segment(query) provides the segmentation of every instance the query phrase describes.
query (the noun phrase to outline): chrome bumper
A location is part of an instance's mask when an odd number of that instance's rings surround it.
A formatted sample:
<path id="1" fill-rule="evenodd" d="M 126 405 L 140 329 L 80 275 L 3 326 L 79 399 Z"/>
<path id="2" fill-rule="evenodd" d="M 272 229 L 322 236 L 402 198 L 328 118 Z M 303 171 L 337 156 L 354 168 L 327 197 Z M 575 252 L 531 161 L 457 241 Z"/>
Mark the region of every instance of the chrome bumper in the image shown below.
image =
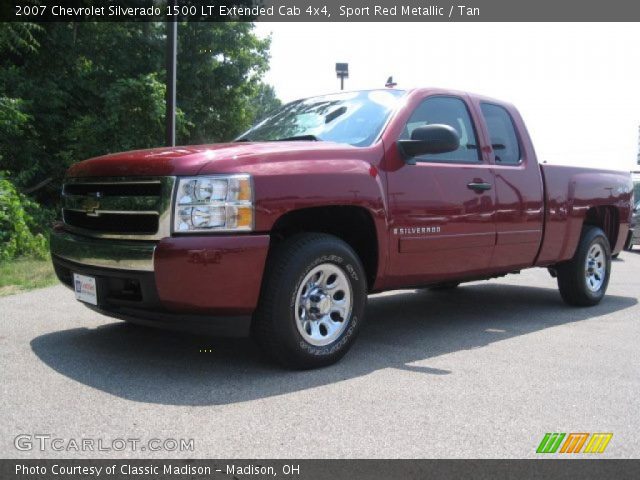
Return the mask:
<path id="1" fill-rule="evenodd" d="M 63 259 L 85 265 L 126 270 L 145 271 L 149 272 L 154 270 L 154 264 L 153 257 L 156 245 L 154 242 L 128 242 L 121 240 L 114 241 L 103 239 L 88 238 L 62 231 L 54 231 L 51 235 L 50 244 L 51 254 Z"/>

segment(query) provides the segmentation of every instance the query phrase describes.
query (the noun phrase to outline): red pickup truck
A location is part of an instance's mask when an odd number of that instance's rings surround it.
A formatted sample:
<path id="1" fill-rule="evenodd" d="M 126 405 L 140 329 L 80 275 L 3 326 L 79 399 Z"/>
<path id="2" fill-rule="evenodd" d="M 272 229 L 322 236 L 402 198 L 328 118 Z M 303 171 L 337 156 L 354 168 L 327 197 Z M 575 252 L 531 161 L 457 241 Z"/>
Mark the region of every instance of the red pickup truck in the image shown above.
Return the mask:
<path id="1" fill-rule="evenodd" d="M 392 289 L 424 287 L 448 289 L 469 281 L 497 277 L 531 267 L 546 267 L 557 280 L 562 298 L 571 305 L 591 306 L 603 299 L 611 274 L 611 256 L 623 248 L 631 219 L 632 185 L 629 173 L 539 164 L 519 111 L 507 103 L 466 93 L 436 89 L 397 90 L 387 89 L 334 94 L 291 102 L 230 143 L 145 150 L 103 156 L 77 163 L 69 169 L 62 192 L 63 222 L 55 227 L 50 243 L 53 261 L 59 280 L 75 290 L 77 298 L 103 314 L 133 322 L 182 328 L 202 327 L 225 334 L 251 333 L 271 356 L 290 368 L 311 368 L 331 364 L 344 355 L 363 326 L 367 294 Z"/>

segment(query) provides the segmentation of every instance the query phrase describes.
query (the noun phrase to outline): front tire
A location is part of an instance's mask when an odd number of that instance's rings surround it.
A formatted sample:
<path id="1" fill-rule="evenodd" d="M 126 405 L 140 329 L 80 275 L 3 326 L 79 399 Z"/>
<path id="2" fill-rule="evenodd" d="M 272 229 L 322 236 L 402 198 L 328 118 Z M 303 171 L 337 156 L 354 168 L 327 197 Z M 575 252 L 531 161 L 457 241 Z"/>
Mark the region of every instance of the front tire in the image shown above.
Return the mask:
<path id="1" fill-rule="evenodd" d="M 566 303 L 576 306 L 590 306 L 598 304 L 604 296 L 609 282 L 611 267 L 611 249 L 607 238 L 600 228 L 592 226 L 586 226 L 583 231 L 578 247 L 572 259 L 557 266 L 557 280 L 561 296 Z"/>
<path id="2" fill-rule="evenodd" d="M 364 319 L 367 289 L 365 272 L 359 258 L 349 245 L 332 235 L 309 233 L 295 235 L 275 247 L 268 260 L 259 305 L 252 324 L 252 334 L 259 344 L 268 355 L 286 367 L 298 369 L 309 369 L 333 364 L 345 355 L 355 340 Z"/>

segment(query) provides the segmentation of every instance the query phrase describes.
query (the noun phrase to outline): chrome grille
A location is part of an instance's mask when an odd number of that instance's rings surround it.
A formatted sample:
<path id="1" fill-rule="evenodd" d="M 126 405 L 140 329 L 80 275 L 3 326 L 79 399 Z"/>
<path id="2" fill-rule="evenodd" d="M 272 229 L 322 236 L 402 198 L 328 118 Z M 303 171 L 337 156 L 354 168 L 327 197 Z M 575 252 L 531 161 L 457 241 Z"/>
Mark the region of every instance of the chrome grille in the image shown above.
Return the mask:
<path id="1" fill-rule="evenodd" d="M 134 178 L 127 178 L 73 178 L 67 179 L 62 192 L 63 207 L 62 212 L 64 222 L 68 230 L 88 236 L 107 238 L 121 238 L 147 240 L 159 239 L 170 235 L 171 200 L 176 177 L 156 177 Z"/>

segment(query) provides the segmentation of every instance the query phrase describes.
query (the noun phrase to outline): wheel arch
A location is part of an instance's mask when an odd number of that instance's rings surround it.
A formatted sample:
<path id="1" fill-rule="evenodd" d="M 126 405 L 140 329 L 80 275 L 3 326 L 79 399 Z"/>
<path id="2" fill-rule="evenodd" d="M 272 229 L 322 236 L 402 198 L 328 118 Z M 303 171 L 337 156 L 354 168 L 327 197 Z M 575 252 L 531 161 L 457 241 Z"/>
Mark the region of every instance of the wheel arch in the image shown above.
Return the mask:
<path id="1" fill-rule="evenodd" d="M 619 232 L 619 211 L 614 205 L 604 205 L 602 206 L 590 207 L 586 212 L 584 217 L 583 226 L 595 226 L 600 228 L 605 234 L 609 242 L 611 250 L 613 251 L 617 243 Z"/>
<path id="2" fill-rule="evenodd" d="M 270 249 L 274 249 L 278 244 L 294 235 L 301 233 L 324 233 L 336 236 L 345 242 L 353 249 L 360 259 L 366 272 L 368 289 L 371 291 L 375 286 L 380 276 L 381 260 L 384 256 L 381 247 L 380 237 L 373 213 L 365 207 L 354 205 L 325 205 L 319 206 L 299 208 L 290 210 L 278 217 L 271 228 L 271 244 Z"/>

